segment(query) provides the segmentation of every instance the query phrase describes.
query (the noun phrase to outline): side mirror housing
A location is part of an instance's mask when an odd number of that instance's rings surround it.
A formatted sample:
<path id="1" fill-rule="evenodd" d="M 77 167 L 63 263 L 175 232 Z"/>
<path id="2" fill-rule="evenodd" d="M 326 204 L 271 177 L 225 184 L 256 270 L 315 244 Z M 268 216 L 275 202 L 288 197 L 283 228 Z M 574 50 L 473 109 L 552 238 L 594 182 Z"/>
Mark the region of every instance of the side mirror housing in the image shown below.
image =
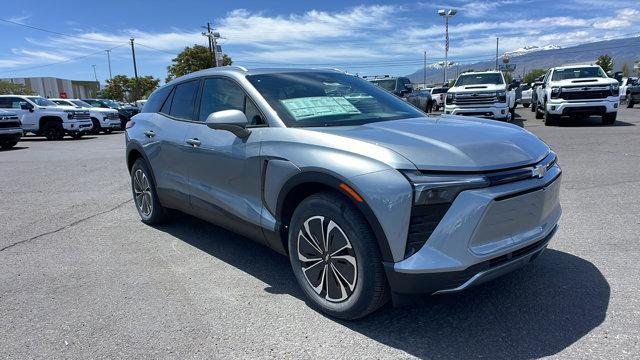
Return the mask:
<path id="1" fill-rule="evenodd" d="M 228 131 L 241 138 L 245 138 L 249 136 L 252 131 L 245 128 L 249 124 L 246 115 L 241 111 L 232 109 L 228 110 L 219 111 L 209 114 L 205 122 L 206 125 L 211 129 Z"/>
<path id="2" fill-rule="evenodd" d="M 21 110 L 24 110 L 33 111 L 33 106 L 30 104 L 26 102 L 20 102 L 20 106 Z"/>

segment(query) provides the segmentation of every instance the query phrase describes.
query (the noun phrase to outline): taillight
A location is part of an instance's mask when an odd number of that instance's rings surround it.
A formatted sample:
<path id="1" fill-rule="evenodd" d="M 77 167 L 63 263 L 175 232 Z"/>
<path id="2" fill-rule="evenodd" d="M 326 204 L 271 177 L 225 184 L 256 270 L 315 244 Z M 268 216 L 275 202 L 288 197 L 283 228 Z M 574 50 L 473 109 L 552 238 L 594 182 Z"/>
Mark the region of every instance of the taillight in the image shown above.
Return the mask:
<path id="1" fill-rule="evenodd" d="M 125 129 L 128 129 L 134 126 L 135 124 L 136 123 L 132 120 L 129 120 L 125 125 Z"/>

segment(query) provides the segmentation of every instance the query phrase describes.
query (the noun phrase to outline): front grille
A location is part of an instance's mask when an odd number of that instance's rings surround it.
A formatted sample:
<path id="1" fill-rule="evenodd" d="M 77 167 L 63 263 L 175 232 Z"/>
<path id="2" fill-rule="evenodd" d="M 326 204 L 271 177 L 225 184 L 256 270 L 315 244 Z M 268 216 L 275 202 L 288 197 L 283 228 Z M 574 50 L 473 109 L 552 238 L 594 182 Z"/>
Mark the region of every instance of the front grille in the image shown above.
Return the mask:
<path id="1" fill-rule="evenodd" d="M 72 118 L 78 120 L 90 119 L 90 113 L 87 111 L 77 111 L 72 113 Z"/>
<path id="2" fill-rule="evenodd" d="M 119 114 L 117 113 L 108 113 L 106 116 L 107 119 L 119 119 Z"/>
<path id="3" fill-rule="evenodd" d="M 421 248 L 431 235 L 448 210 L 451 204 L 436 204 L 432 205 L 422 205 L 414 206 L 412 210 L 410 221 L 405 254 L 405 258 L 410 256 Z"/>
<path id="4" fill-rule="evenodd" d="M 611 91 L 608 87 L 586 87 L 562 87 L 559 97 L 565 100 L 578 100 L 601 99 L 609 97 L 607 96 L 612 96 Z"/>
<path id="5" fill-rule="evenodd" d="M 15 121 L 0 121 L 0 128 L 20 128 L 21 126 L 20 122 L 17 120 Z"/>
<path id="6" fill-rule="evenodd" d="M 496 92 L 474 92 L 472 93 L 462 93 L 456 94 L 452 101 L 452 104 L 464 105 L 487 104 L 492 104 L 498 101 L 496 94 Z"/>

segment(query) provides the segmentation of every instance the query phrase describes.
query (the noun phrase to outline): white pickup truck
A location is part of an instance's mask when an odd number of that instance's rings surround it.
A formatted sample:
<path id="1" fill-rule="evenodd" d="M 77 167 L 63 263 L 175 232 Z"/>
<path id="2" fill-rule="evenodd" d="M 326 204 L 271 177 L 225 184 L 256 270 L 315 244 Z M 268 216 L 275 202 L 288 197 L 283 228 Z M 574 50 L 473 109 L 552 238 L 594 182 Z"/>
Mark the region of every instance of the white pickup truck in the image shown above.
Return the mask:
<path id="1" fill-rule="evenodd" d="M 548 70 L 541 83 L 536 85 L 536 101 L 533 105 L 537 119 L 544 119 L 545 125 L 553 125 L 559 122 L 563 116 L 586 116 L 597 115 L 602 116 L 602 122 L 605 126 L 615 124 L 620 101 L 618 81 L 607 76 L 599 65 L 577 65 L 552 68 Z"/>
<path id="2" fill-rule="evenodd" d="M 79 99 L 67 99 L 56 98 L 52 99 L 49 99 L 60 106 L 69 106 L 81 109 L 84 109 L 89 111 L 93 127 L 93 133 L 98 135 L 101 131 L 107 134 L 111 133 L 114 130 L 119 130 L 121 127 L 121 123 L 118 111 L 114 109 L 95 107 Z"/>
<path id="3" fill-rule="evenodd" d="M 498 71 L 489 71 L 487 72 L 474 72 L 464 73 L 459 76 L 454 85 L 447 92 L 445 103 L 445 114 L 475 116 L 509 121 L 513 119 L 515 107 L 515 91 L 512 84 L 506 84 L 503 74 Z"/>
<path id="4" fill-rule="evenodd" d="M 21 119 L 23 129 L 25 133 L 29 132 L 39 135 L 44 136 L 49 140 L 60 140 L 67 134 L 76 139 L 91 131 L 93 126 L 90 117 L 89 111 L 70 107 L 62 107 L 45 98 L 38 96 L 16 95 L 0 95 L 0 108 L 16 113 Z"/>

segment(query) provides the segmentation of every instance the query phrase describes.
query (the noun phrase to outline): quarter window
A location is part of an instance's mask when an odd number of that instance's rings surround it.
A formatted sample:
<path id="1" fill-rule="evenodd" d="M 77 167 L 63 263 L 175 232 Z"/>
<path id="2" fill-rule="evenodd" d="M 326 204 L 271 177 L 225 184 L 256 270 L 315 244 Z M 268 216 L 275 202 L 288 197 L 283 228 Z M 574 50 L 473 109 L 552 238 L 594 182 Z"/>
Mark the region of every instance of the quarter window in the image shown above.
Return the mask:
<path id="1" fill-rule="evenodd" d="M 234 82 L 228 79 L 218 78 L 205 79 L 202 94 L 202 99 L 200 105 L 199 120 L 204 122 L 211 113 L 219 111 L 235 109 L 244 112 L 247 117 L 248 125 L 258 125 L 263 124 L 262 116 L 257 108 L 250 99 L 246 96 L 244 91 Z"/>

